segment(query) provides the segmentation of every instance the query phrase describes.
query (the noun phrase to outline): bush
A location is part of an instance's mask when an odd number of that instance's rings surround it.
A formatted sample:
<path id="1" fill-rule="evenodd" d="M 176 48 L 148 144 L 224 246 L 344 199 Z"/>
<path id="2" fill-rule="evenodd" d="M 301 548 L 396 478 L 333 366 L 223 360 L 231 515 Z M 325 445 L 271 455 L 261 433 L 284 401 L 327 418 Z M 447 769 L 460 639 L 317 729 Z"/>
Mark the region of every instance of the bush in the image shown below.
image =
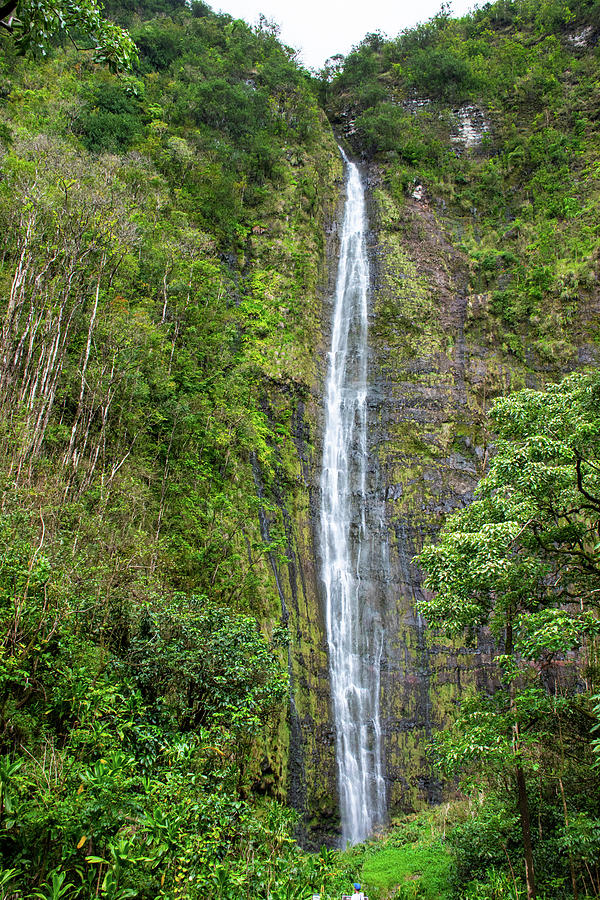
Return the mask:
<path id="1" fill-rule="evenodd" d="M 421 49 L 416 51 L 408 63 L 409 69 L 408 79 L 409 83 L 420 96 L 454 102 L 462 99 L 470 93 L 475 84 L 468 62 L 451 51 L 446 49 Z"/>
<path id="2" fill-rule="evenodd" d="M 109 152 L 120 153 L 128 149 L 143 130 L 143 125 L 140 104 L 123 85 L 113 81 L 104 83 L 96 89 L 79 116 L 75 127 L 88 151 L 95 153 Z"/>

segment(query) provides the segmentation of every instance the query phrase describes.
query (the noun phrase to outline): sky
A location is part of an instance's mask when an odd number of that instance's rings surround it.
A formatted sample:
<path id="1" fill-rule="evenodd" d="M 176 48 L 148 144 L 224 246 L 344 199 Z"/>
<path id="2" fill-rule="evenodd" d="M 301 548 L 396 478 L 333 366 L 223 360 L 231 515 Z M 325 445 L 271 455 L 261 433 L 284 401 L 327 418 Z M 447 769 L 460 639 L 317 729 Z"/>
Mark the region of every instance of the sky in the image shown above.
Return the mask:
<path id="1" fill-rule="evenodd" d="M 321 67 L 326 59 L 337 53 L 345 54 L 368 33 L 378 31 L 393 37 L 406 28 L 427 20 L 441 8 L 441 0 L 346 0 L 244 0 L 208 0 L 214 9 L 243 19 L 252 25 L 256 24 L 261 13 L 281 26 L 281 41 L 300 51 L 300 58 L 306 67 L 317 69 Z M 455 0 L 451 5 L 452 14 L 459 16 L 475 6 L 475 0 Z"/>

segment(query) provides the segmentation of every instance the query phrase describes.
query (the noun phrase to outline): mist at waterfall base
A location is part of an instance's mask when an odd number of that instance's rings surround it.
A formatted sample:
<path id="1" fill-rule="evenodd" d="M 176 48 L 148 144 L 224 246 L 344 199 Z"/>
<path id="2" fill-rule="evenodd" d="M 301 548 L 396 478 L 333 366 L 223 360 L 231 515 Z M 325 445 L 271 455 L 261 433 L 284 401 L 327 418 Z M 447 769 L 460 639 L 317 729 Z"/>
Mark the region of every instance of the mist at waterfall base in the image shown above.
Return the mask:
<path id="1" fill-rule="evenodd" d="M 369 269 L 365 237 L 366 221 L 364 190 L 358 169 L 343 153 L 347 171 L 347 187 L 334 308 L 331 346 L 326 387 L 320 526 L 322 565 L 331 690 L 336 734 L 336 755 L 339 788 L 342 846 L 363 841 L 384 820 L 386 804 L 379 705 L 380 679 L 383 633 L 380 618 L 370 599 L 367 587 L 373 549 L 367 518 L 368 464 L 367 417 L 368 311 Z"/>

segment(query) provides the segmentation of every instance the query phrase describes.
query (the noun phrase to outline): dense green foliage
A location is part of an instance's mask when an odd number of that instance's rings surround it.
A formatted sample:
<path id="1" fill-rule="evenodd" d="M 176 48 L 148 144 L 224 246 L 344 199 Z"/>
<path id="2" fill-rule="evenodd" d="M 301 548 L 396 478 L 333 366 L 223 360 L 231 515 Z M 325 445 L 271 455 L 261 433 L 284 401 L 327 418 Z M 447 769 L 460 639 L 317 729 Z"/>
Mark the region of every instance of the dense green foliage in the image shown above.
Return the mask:
<path id="1" fill-rule="evenodd" d="M 94 61 L 106 65 L 113 71 L 128 71 L 137 58 L 135 45 L 130 36 L 125 30 L 104 18 L 102 14 L 102 6 L 95 0 L 64 0 L 60 2 L 32 2 L 28 0 L 15 0 L 14 6 L 10 3 L 2 4 L 0 16 L 0 41 L 5 43 L 13 39 L 19 52 L 32 53 L 36 56 L 46 56 L 52 46 L 68 38 L 73 45 L 83 50 L 91 50 Z"/>

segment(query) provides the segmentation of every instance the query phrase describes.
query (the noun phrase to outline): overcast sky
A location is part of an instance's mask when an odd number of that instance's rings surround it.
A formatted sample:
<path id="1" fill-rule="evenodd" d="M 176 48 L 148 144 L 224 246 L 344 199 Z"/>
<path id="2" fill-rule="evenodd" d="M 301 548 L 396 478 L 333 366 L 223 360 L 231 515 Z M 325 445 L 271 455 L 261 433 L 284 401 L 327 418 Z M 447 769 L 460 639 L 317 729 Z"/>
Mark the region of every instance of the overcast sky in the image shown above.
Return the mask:
<path id="1" fill-rule="evenodd" d="M 440 9 L 441 0 L 421 0 L 415 3 L 408 0 L 315 0 L 214 0 L 211 4 L 215 9 L 243 19 L 252 25 L 256 24 L 261 13 L 281 26 L 281 38 L 283 42 L 301 51 L 301 61 L 310 68 L 321 68 L 326 58 L 338 53 L 345 54 L 369 32 L 380 31 L 392 38 L 405 28 L 427 20 Z M 455 0 L 452 4 L 452 14 L 461 15 L 475 5 L 475 0 Z"/>

